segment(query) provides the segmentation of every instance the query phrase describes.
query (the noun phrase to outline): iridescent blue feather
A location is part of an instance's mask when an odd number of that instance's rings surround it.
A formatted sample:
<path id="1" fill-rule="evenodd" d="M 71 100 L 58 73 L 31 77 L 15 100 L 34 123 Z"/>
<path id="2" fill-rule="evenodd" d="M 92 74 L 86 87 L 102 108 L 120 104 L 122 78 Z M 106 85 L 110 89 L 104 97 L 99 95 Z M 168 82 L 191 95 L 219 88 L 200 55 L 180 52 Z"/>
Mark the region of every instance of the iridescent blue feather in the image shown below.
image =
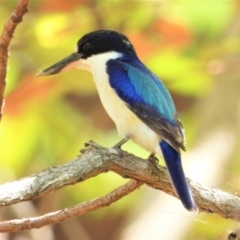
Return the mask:
<path id="1" fill-rule="evenodd" d="M 188 210 L 195 210 L 196 206 L 192 196 L 187 182 L 184 173 L 181 162 L 181 157 L 179 152 L 179 148 L 184 148 L 184 133 L 180 122 L 176 117 L 176 110 L 170 94 L 162 82 L 159 81 L 157 77 L 148 70 L 140 61 L 136 60 L 129 61 L 125 59 L 112 59 L 107 62 L 107 72 L 109 76 L 109 81 L 111 86 L 122 100 L 126 103 L 127 107 L 131 110 L 147 125 L 158 134 L 163 139 L 159 144 L 171 179 L 175 189 L 183 204 Z"/>
<path id="2" fill-rule="evenodd" d="M 111 87 L 115 90 L 118 95 L 135 114 L 147 125 L 173 146 L 177 150 L 180 148 L 184 149 L 184 136 L 182 127 L 180 121 L 178 121 L 175 107 L 169 92 L 162 82 L 159 81 L 157 77 L 153 74 L 139 61 L 130 61 L 123 59 L 112 59 L 107 62 L 107 71 L 109 75 Z"/>

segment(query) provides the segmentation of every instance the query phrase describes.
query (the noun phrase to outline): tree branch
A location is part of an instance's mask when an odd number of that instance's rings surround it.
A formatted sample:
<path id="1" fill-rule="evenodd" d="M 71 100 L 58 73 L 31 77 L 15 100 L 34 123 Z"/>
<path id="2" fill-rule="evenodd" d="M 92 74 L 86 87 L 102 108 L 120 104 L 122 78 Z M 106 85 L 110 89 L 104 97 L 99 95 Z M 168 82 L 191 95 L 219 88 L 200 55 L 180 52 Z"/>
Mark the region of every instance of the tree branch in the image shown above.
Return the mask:
<path id="1" fill-rule="evenodd" d="M 74 217 L 93 211 L 103 207 L 109 206 L 109 205 L 127 195 L 142 185 L 143 183 L 134 180 L 130 180 L 129 182 L 122 186 L 116 189 L 104 196 L 74 206 L 57 211 L 49 213 L 39 217 L 28 218 L 12 220 L 8 221 L 0 222 L 0 232 L 14 232 L 21 231 L 34 228 L 39 228 L 51 224 L 62 222 Z"/>
<path id="2" fill-rule="evenodd" d="M 116 149 L 108 149 L 100 146 L 90 141 L 85 149 L 81 150 L 82 154 L 72 161 L 57 167 L 52 167 L 32 176 L 13 182 L 7 183 L 0 186 L 0 206 L 5 206 L 24 201 L 35 199 L 57 190 L 65 186 L 74 184 L 108 171 L 113 171 L 125 178 L 130 178 L 136 180 L 135 184 L 145 183 L 149 186 L 163 191 L 176 197 L 170 181 L 165 167 L 155 165 L 150 162 L 123 151 Z M 229 194 L 216 189 L 204 187 L 189 180 L 190 185 L 196 202 L 200 212 L 216 213 L 225 218 L 229 218 L 240 222 L 240 199 Z M 28 226 L 37 227 L 42 226 L 40 221 L 49 221 L 49 217 L 53 219 L 54 223 L 68 219 L 63 217 L 56 218 L 62 211 L 65 215 L 71 215 L 68 211 L 69 209 L 74 212 L 74 216 L 94 210 L 95 200 L 100 202 L 104 199 L 108 199 L 108 195 L 115 194 L 115 190 L 104 197 L 84 203 L 74 207 L 53 213 L 50 213 L 41 217 L 25 220 L 14 220 L 0 223 L 0 228 L 2 232 L 5 226 L 11 226 L 7 224 L 17 224 L 15 231 L 28 228 Z M 104 207 L 116 200 L 103 203 Z M 87 205 L 87 210 L 83 212 L 82 208 Z M 75 211 L 78 207 L 82 210 Z M 125 185 L 119 189 L 125 188 Z"/>
<path id="3" fill-rule="evenodd" d="M 0 122 L 2 116 L 4 101 L 4 92 L 6 83 L 7 65 L 7 64 L 9 49 L 10 42 L 13 36 L 15 30 L 17 26 L 22 20 L 24 14 L 27 13 L 28 9 L 28 4 L 29 0 L 18 0 L 18 3 L 15 9 L 8 20 L 7 21 L 4 26 L 4 28 L 0 37 Z"/>

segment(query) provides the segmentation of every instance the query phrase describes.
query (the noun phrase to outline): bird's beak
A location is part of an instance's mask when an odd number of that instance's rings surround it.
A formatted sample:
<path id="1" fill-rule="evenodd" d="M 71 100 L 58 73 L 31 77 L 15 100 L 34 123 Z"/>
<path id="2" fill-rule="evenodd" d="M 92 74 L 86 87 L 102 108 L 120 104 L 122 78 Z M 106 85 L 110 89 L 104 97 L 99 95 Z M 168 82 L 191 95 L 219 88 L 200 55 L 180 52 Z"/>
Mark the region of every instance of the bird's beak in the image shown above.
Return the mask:
<path id="1" fill-rule="evenodd" d="M 79 60 L 80 60 L 82 55 L 77 53 L 74 53 L 69 56 L 65 58 L 51 66 L 41 72 L 36 75 L 39 76 L 46 76 L 55 74 L 69 70 L 75 68 L 78 64 L 79 66 Z"/>

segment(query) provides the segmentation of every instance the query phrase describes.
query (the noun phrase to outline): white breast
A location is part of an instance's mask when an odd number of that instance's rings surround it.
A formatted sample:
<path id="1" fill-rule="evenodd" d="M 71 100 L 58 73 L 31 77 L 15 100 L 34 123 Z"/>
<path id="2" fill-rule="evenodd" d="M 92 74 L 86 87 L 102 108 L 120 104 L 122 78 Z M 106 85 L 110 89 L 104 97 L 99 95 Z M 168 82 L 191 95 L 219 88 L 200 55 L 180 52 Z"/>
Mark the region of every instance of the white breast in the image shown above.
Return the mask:
<path id="1" fill-rule="evenodd" d="M 106 63 L 110 58 L 113 59 L 119 57 L 119 53 L 113 52 L 96 55 L 87 60 L 88 64 L 91 66 L 90 69 L 93 75 L 94 80 L 100 96 L 101 101 L 104 107 L 109 115 L 115 123 L 117 127 L 119 135 L 122 137 L 129 137 L 136 143 L 148 151 L 152 153 L 161 153 L 159 146 L 160 136 L 158 135 L 139 119 L 126 105 L 118 96 L 115 91 L 110 85 L 108 75 L 106 72 Z"/>

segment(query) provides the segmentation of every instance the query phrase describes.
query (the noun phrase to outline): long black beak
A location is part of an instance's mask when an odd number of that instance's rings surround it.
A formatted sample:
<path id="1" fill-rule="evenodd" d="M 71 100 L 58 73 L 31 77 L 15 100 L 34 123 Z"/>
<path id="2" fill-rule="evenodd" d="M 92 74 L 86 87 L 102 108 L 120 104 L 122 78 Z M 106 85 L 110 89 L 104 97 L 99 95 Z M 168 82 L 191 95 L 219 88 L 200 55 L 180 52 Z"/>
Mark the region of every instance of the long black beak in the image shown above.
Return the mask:
<path id="1" fill-rule="evenodd" d="M 82 54 L 74 53 L 69 56 L 65 58 L 51 66 L 41 72 L 36 75 L 39 76 L 46 76 L 56 74 L 61 72 L 66 71 L 75 67 L 76 67 L 78 60 L 81 59 Z"/>

